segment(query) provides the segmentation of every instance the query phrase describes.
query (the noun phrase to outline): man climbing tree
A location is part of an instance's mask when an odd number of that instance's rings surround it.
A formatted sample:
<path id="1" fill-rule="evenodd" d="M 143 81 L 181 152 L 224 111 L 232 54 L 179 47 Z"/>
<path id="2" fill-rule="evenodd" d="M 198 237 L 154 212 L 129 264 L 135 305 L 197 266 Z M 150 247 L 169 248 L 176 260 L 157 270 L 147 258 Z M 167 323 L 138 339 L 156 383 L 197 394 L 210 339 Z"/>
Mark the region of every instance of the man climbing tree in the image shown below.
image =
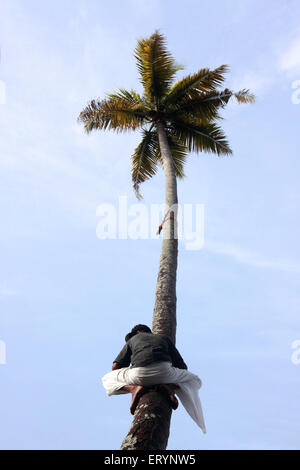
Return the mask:
<path id="1" fill-rule="evenodd" d="M 153 334 L 148 326 L 139 324 L 135 326 L 125 337 L 126 344 L 113 362 L 112 372 L 105 375 L 102 380 L 108 395 L 127 393 L 132 393 L 131 413 L 134 414 L 139 400 L 143 395 L 151 390 L 158 390 L 165 394 L 172 409 L 177 409 L 178 403 L 175 393 L 179 396 L 180 400 L 188 413 L 201 429 L 206 432 L 198 391 L 201 386 L 201 380 L 196 375 L 189 372 L 181 355 L 168 336 Z M 131 368 L 127 367 L 132 364 Z"/>
<path id="2" fill-rule="evenodd" d="M 142 96 L 132 90 L 121 89 L 102 100 L 92 100 L 79 115 L 79 121 L 83 123 L 86 131 L 111 129 L 115 131 L 122 131 L 142 129 L 142 139 L 132 155 L 132 178 L 137 197 L 141 197 L 139 189 L 141 183 L 155 175 L 160 164 L 163 168 L 165 179 L 165 196 L 166 210 L 162 225 L 163 235 L 162 248 L 158 273 L 152 328 L 153 333 L 167 335 L 175 345 L 176 331 L 176 280 L 178 247 L 177 232 L 177 178 L 184 178 L 184 165 L 188 152 L 209 152 L 219 155 L 232 153 L 222 129 L 217 125 L 220 110 L 224 108 L 232 97 L 239 103 L 254 103 L 254 97 L 247 89 L 236 92 L 226 89 L 218 89 L 223 83 L 228 67 L 223 65 L 213 70 L 204 68 L 173 83 L 176 73 L 183 68 L 177 64 L 167 48 L 164 36 L 157 31 L 148 38 L 139 40 L 135 52 L 137 66 L 144 92 Z M 134 414 L 134 419 L 128 434 L 122 444 L 121 449 L 131 449 L 162 450 L 167 446 L 172 408 L 170 402 L 161 390 L 151 390 L 140 398 Z"/>

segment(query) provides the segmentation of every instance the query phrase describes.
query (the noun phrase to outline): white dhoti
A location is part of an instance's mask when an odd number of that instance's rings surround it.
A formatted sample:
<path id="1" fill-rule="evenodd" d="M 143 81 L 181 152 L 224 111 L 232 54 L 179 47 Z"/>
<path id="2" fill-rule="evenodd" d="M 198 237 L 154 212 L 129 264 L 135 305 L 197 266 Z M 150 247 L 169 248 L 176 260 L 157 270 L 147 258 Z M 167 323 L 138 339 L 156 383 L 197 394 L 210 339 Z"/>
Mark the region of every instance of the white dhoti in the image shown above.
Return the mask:
<path id="1" fill-rule="evenodd" d="M 147 366 L 130 368 L 126 367 L 115 370 L 108 373 L 102 377 L 103 386 L 109 396 L 119 394 L 130 393 L 121 389 L 125 385 L 139 385 L 148 386 L 157 384 L 174 383 L 180 387 L 175 392 L 187 412 L 205 434 L 206 430 L 199 394 L 199 390 L 202 384 L 200 378 L 196 375 L 187 370 L 174 367 L 170 362 L 165 361 L 153 363 Z"/>

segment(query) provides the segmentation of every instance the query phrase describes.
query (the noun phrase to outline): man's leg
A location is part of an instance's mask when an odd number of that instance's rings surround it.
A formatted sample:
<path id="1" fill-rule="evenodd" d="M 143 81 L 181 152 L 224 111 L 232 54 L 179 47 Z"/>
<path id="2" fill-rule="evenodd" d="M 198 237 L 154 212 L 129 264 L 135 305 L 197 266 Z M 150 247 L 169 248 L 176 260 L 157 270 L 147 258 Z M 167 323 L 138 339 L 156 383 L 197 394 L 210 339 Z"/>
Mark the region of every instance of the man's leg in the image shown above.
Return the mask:
<path id="1" fill-rule="evenodd" d="M 169 400 L 172 407 L 175 411 L 178 407 L 178 401 L 175 395 L 175 390 L 180 387 L 179 386 L 175 384 L 160 384 L 160 387 L 161 391 L 168 395 Z"/>
<path id="2" fill-rule="evenodd" d="M 126 385 L 122 387 L 122 390 L 129 392 L 132 394 L 132 400 L 130 408 L 130 412 L 134 415 L 135 410 L 137 406 L 138 402 L 140 398 L 146 391 L 146 387 L 144 387 L 141 385 Z"/>

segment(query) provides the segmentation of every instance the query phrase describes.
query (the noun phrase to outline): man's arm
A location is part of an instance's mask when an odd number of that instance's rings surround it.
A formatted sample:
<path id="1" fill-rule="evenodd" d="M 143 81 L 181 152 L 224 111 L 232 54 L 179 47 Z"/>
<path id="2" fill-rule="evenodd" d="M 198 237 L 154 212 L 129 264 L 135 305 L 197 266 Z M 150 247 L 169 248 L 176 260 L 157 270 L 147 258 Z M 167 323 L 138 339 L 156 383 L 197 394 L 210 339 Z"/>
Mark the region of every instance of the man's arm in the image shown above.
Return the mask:
<path id="1" fill-rule="evenodd" d="M 170 339 L 170 338 L 167 337 L 168 339 L 170 353 L 172 360 L 172 365 L 177 368 L 182 369 L 188 369 L 188 368 L 178 350 Z"/>
<path id="2" fill-rule="evenodd" d="M 121 368 L 120 364 L 116 363 L 118 362 L 113 362 L 112 369 L 113 370 L 115 370 Z"/>
<path id="3" fill-rule="evenodd" d="M 112 369 L 113 370 L 115 370 L 123 367 L 127 367 L 130 365 L 131 359 L 131 351 L 130 347 L 127 342 L 124 347 L 123 347 L 121 351 L 118 355 L 113 362 Z"/>

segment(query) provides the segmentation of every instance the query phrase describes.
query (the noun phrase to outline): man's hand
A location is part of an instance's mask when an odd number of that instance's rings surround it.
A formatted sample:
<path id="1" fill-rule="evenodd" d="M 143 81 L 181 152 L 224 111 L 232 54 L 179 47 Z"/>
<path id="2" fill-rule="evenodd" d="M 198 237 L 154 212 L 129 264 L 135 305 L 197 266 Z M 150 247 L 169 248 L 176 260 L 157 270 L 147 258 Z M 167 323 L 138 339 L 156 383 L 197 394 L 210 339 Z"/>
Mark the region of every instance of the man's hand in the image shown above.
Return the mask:
<path id="1" fill-rule="evenodd" d="M 177 367 L 180 369 L 186 369 L 187 371 L 188 368 L 184 361 L 182 361 Z"/>
<path id="2" fill-rule="evenodd" d="M 112 366 L 112 370 L 115 370 L 120 368 L 120 365 L 116 362 L 114 362 Z"/>

